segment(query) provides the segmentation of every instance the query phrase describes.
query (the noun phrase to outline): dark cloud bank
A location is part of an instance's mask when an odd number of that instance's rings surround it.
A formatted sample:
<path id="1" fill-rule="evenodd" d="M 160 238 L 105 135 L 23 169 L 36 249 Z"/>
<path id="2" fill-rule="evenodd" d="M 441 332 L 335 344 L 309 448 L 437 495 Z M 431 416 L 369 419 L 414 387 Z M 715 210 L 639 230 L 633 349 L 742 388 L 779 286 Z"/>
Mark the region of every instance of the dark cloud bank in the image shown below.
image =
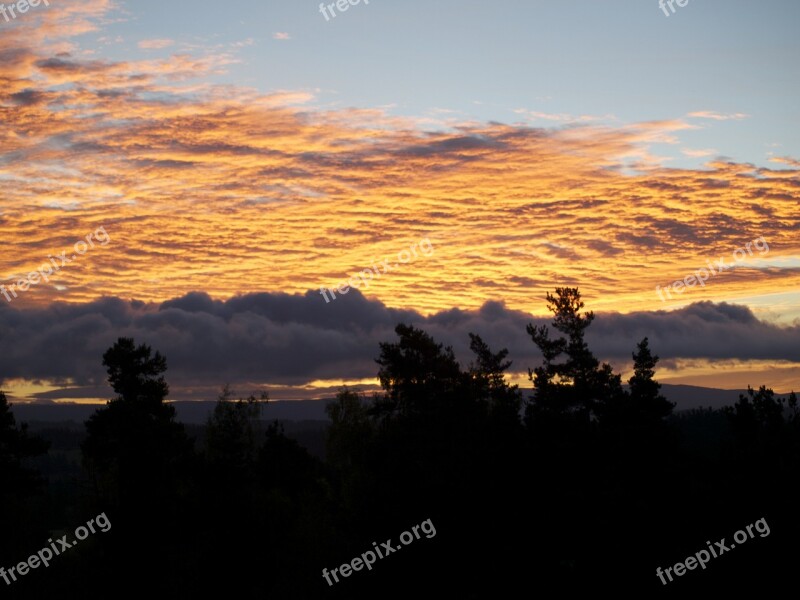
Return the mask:
<path id="1" fill-rule="evenodd" d="M 375 377 L 379 342 L 396 340 L 393 328 L 401 321 L 423 328 L 441 342 L 452 346 L 464 365 L 472 359 L 467 332 L 479 333 L 494 349 L 509 348 L 514 370 L 523 371 L 539 363 L 540 357 L 525 330 L 527 323 L 544 324 L 550 320 L 508 309 L 501 303 L 489 301 L 476 311 L 453 309 L 425 317 L 413 311 L 388 308 L 354 290 L 327 305 L 317 291 L 295 296 L 282 293 L 254 293 L 219 302 L 198 291 L 157 305 L 106 297 L 87 304 L 54 304 L 46 308 L 18 310 L 8 304 L 0 306 L 1 377 L 70 382 L 87 389 L 103 387 L 106 375 L 100 363 L 103 352 L 120 336 L 132 337 L 161 351 L 168 359 L 168 380 L 175 392 L 184 387 L 220 386 L 226 382 L 254 382 L 290 386 L 321 379 L 353 379 Z M 622 314 L 610 313 L 598 314 L 588 333 L 588 343 L 597 356 L 612 363 L 617 371 L 629 367 L 636 342 L 648 335 L 652 348 L 667 364 L 675 359 L 782 359 L 800 363 L 800 326 L 779 327 L 758 320 L 748 308 L 724 303 L 699 302 L 677 311 Z"/>

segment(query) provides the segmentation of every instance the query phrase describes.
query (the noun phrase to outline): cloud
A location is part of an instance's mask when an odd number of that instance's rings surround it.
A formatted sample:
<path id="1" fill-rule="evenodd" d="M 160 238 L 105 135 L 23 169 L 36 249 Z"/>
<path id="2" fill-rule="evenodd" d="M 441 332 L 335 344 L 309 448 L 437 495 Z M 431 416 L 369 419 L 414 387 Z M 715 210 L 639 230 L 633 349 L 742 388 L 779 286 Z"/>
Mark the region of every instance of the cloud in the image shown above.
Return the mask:
<path id="1" fill-rule="evenodd" d="M 514 112 L 522 115 L 527 119 L 532 121 L 537 120 L 553 121 L 567 124 L 578 123 L 586 123 L 590 122 L 616 120 L 615 116 L 608 114 L 600 116 L 590 115 L 573 115 L 566 113 L 548 113 L 525 109 L 515 109 Z"/>
<path id="2" fill-rule="evenodd" d="M 772 157 L 769 161 L 784 164 L 794 167 L 800 168 L 800 160 L 795 159 L 791 157 Z"/>
<path id="3" fill-rule="evenodd" d="M 291 37 L 289 33 L 285 32 L 275 32 L 273 35 L 273 39 L 278 40 L 287 40 L 291 39 Z"/>
<path id="4" fill-rule="evenodd" d="M 391 309 L 380 302 L 364 298 L 357 289 L 327 305 L 317 291 L 300 294 L 268 293 L 249 294 L 221 301 L 199 291 L 158 304 L 107 298 L 80 305 L 55 304 L 49 307 L 20 310 L 7 307 L 0 308 L 0 326 L 4 339 L 13 340 L 0 356 L 0 370 L 7 379 L 59 382 L 69 388 L 98 388 L 106 378 L 101 363 L 102 354 L 120 336 L 132 337 L 139 343 L 146 343 L 166 355 L 169 369 L 167 375 L 176 397 L 188 397 L 190 388 L 214 389 L 226 382 L 303 387 L 318 381 L 375 380 L 380 342 L 397 340 L 393 328 L 400 322 L 411 323 L 429 332 L 438 341 L 452 346 L 464 367 L 471 361 L 468 332 L 478 333 L 495 349 L 508 348 L 518 374 L 542 361 L 525 330 L 527 324 L 550 324 L 551 317 L 535 317 L 490 300 L 475 310 L 449 309 L 426 317 L 414 311 Z M 800 364 L 799 326 L 782 328 L 759 321 L 749 309 L 737 305 L 700 302 L 679 310 L 628 314 L 598 313 L 586 337 L 593 352 L 604 360 L 610 360 L 618 370 L 629 370 L 635 344 L 647 335 L 654 352 L 667 364 L 682 360 L 737 360 L 746 367 L 747 361 L 787 361 Z"/>
<path id="5" fill-rule="evenodd" d="M 138 47 L 141 49 L 161 49 L 166 48 L 175 44 L 175 41 L 170 39 L 150 39 L 146 40 L 138 41 Z"/>
<path id="6" fill-rule="evenodd" d="M 685 148 L 681 150 L 684 155 L 695 158 L 700 158 L 714 155 L 719 153 L 718 151 L 713 149 L 693 149 Z"/>
<path id="7" fill-rule="evenodd" d="M 102 224 L 113 238 L 107 250 L 91 252 L 13 301 L 13 307 L 45 306 L 59 300 L 86 304 L 101 295 L 158 302 L 199 289 L 221 299 L 275 288 L 293 294 L 335 284 L 347 276 L 428 236 L 437 252 L 372 282 L 365 295 L 394 308 L 413 307 L 426 316 L 455 306 L 477 310 L 488 298 L 501 299 L 512 309 L 543 312 L 542 306 L 530 302 L 558 284 L 578 285 L 598 308 L 630 312 L 661 307 L 654 289 L 763 234 L 770 241 L 771 257 L 789 259 L 800 255 L 800 245 L 793 225 L 800 199 L 800 167 L 787 163 L 769 168 L 715 158 L 699 169 L 667 168 L 651 148 L 660 143 L 681 144 L 684 132 L 700 127 L 682 118 L 621 125 L 554 121 L 549 126 L 451 120 L 446 127 L 431 127 L 430 121 L 393 115 L 390 108 L 326 108 L 319 106 L 315 89 L 281 90 L 266 94 L 250 87 L 213 83 L 241 59 L 229 43 L 208 52 L 197 50 L 144 59 L 98 60 L 81 32 L 101 31 L 118 16 L 106 2 L 72 9 L 69 21 L 54 4 L 39 27 L 5 31 L 0 40 L 0 94 L 4 125 L 0 132 L 0 234 L 14 243 L 0 264 L 0 284 L 32 270 Z M 800 289 L 800 274 L 779 262 L 775 268 L 721 276 L 691 297 L 694 301 L 763 296 L 778 288 Z"/>
<path id="8" fill-rule="evenodd" d="M 689 113 L 688 117 L 707 119 L 720 121 L 731 120 L 741 120 L 750 116 L 750 115 L 743 113 L 731 113 L 725 114 L 712 111 L 697 111 Z"/>

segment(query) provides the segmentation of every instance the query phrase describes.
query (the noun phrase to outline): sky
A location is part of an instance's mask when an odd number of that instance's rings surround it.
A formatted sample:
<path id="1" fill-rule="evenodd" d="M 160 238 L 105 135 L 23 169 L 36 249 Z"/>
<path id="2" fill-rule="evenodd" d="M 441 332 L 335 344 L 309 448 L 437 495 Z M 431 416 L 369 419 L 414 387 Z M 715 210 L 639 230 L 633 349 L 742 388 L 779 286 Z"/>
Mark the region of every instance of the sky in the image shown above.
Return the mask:
<path id="1" fill-rule="evenodd" d="M 629 376 L 634 345 L 645 335 L 660 358 L 659 380 L 730 389 L 767 384 L 782 392 L 800 388 L 800 144 L 798 114 L 799 4 L 786 0 L 697 2 L 660 8 L 658 0 L 541 2 L 372 1 L 321 10 L 319 2 L 53 1 L 0 17 L 0 230 L 7 243 L 0 260 L 0 380 L 14 401 L 96 401 L 109 395 L 99 357 L 121 334 L 151 345 L 166 354 L 173 399 L 213 399 L 226 382 L 243 392 L 267 388 L 275 398 L 319 398 L 345 384 L 374 389 L 379 342 L 394 340 L 393 327 L 402 320 L 424 327 L 468 364 L 468 331 L 479 333 L 496 348 L 509 347 L 513 380 L 528 389 L 527 370 L 542 360 L 525 333 L 525 324 L 548 322 L 545 294 L 558 286 L 579 286 L 588 309 L 598 314 L 588 336 L 596 355 Z"/>

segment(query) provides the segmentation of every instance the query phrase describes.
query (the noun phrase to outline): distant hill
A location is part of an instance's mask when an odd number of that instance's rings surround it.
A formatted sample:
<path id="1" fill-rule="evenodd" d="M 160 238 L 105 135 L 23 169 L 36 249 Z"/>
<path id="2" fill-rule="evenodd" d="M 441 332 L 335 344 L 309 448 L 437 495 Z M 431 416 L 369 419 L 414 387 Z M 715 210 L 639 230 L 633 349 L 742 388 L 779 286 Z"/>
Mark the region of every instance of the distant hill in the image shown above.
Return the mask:
<path id="1" fill-rule="evenodd" d="M 733 405 L 738 399 L 740 393 L 746 393 L 746 390 L 726 390 L 687 385 L 677 385 L 663 384 L 661 392 L 669 400 L 676 403 L 676 410 L 688 410 L 701 407 L 720 408 L 727 405 Z M 26 404 L 14 404 L 13 410 L 18 421 L 35 422 L 69 422 L 82 423 L 97 409 L 99 405 L 55 404 L 40 403 Z M 325 398 L 313 400 L 270 400 L 263 413 L 264 420 L 297 421 L 327 421 L 325 406 L 333 398 Z M 190 424 L 204 424 L 215 403 L 214 401 L 179 401 L 173 403 L 180 421 Z M 525 398 L 530 394 L 529 390 L 524 390 Z"/>
<path id="2" fill-rule="evenodd" d="M 731 406 L 738 401 L 740 394 L 746 394 L 747 390 L 726 390 L 687 385 L 678 385 L 662 384 L 661 393 L 669 400 L 676 403 L 675 410 L 688 410 L 702 407 L 709 408 L 721 408 L 725 406 Z"/>
<path id="3" fill-rule="evenodd" d="M 12 406 L 17 421 L 34 422 L 71 422 L 82 423 L 101 405 L 36 403 L 17 403 Z M 329 399 L 319 400 L 285 400 L 269 401 L 262 414 L 264 420 L 297 421 L 327 421 L 325 407 Z M 172 403 L 176 409 L 178 420 L 188 424 L 204 424 L 217 401 L 179 401 Z"/>

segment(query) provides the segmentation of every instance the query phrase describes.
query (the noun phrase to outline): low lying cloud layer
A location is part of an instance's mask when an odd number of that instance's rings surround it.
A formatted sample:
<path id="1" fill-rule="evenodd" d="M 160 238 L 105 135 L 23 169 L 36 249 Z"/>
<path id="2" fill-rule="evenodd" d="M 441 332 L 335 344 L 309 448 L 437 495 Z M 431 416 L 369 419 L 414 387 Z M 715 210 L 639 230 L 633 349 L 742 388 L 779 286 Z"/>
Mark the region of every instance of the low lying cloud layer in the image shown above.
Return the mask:
<path id="1" fill-rule="evenodd" d="M 133 337 L 138 343 L 147 343 L 167 356 L 169 381 L 177 397 L 188 397 L 189 388 L 219 388 L 222 384 L 247 382 L 291 388 L 317 381 L 356 381 L 375 378 L 380 342 L 396 340 L 394 328 L 401 321 L 425 329 L 438 341 L 452 346 L 465 367 L 472 358 L 468 348 L 468 332 L 480 334 L 496 351 L 506 346 L 514 363 L 512 371 L 521 372 L 540 363 L 540 356 L 524 329 L 528 323 L 549 324 L 549 319 L 535 317 L 490 301 L 477 310 L 447 310 L 426 317 L 413 311 L 391 309 L 354 291 L 327 306 L 317 293 L 296 294 L 272 293 L 249 294 L 220 302 L 199 291 L 158 304 L 107 298 L 80 305 L 55 304 L 46 308 L 16 309 L 0 305 L 0 337 L 4 343 L 0 371 L 6 380 L 48 381 L 76 388 L 102 386 L 106 376 L 100 362 L 103 352 L 120 336 Z M 781 328 L 758 320 L 749 309 L 740 306 L 702 302 L 674 312 L 598 314 L 587 335 L 591 350 L 620 370 L 628 370 L 636 343 L 646 335 L 666 366 L 681 360 L 792 363 L 800 367 L 800 326 Z"/>

